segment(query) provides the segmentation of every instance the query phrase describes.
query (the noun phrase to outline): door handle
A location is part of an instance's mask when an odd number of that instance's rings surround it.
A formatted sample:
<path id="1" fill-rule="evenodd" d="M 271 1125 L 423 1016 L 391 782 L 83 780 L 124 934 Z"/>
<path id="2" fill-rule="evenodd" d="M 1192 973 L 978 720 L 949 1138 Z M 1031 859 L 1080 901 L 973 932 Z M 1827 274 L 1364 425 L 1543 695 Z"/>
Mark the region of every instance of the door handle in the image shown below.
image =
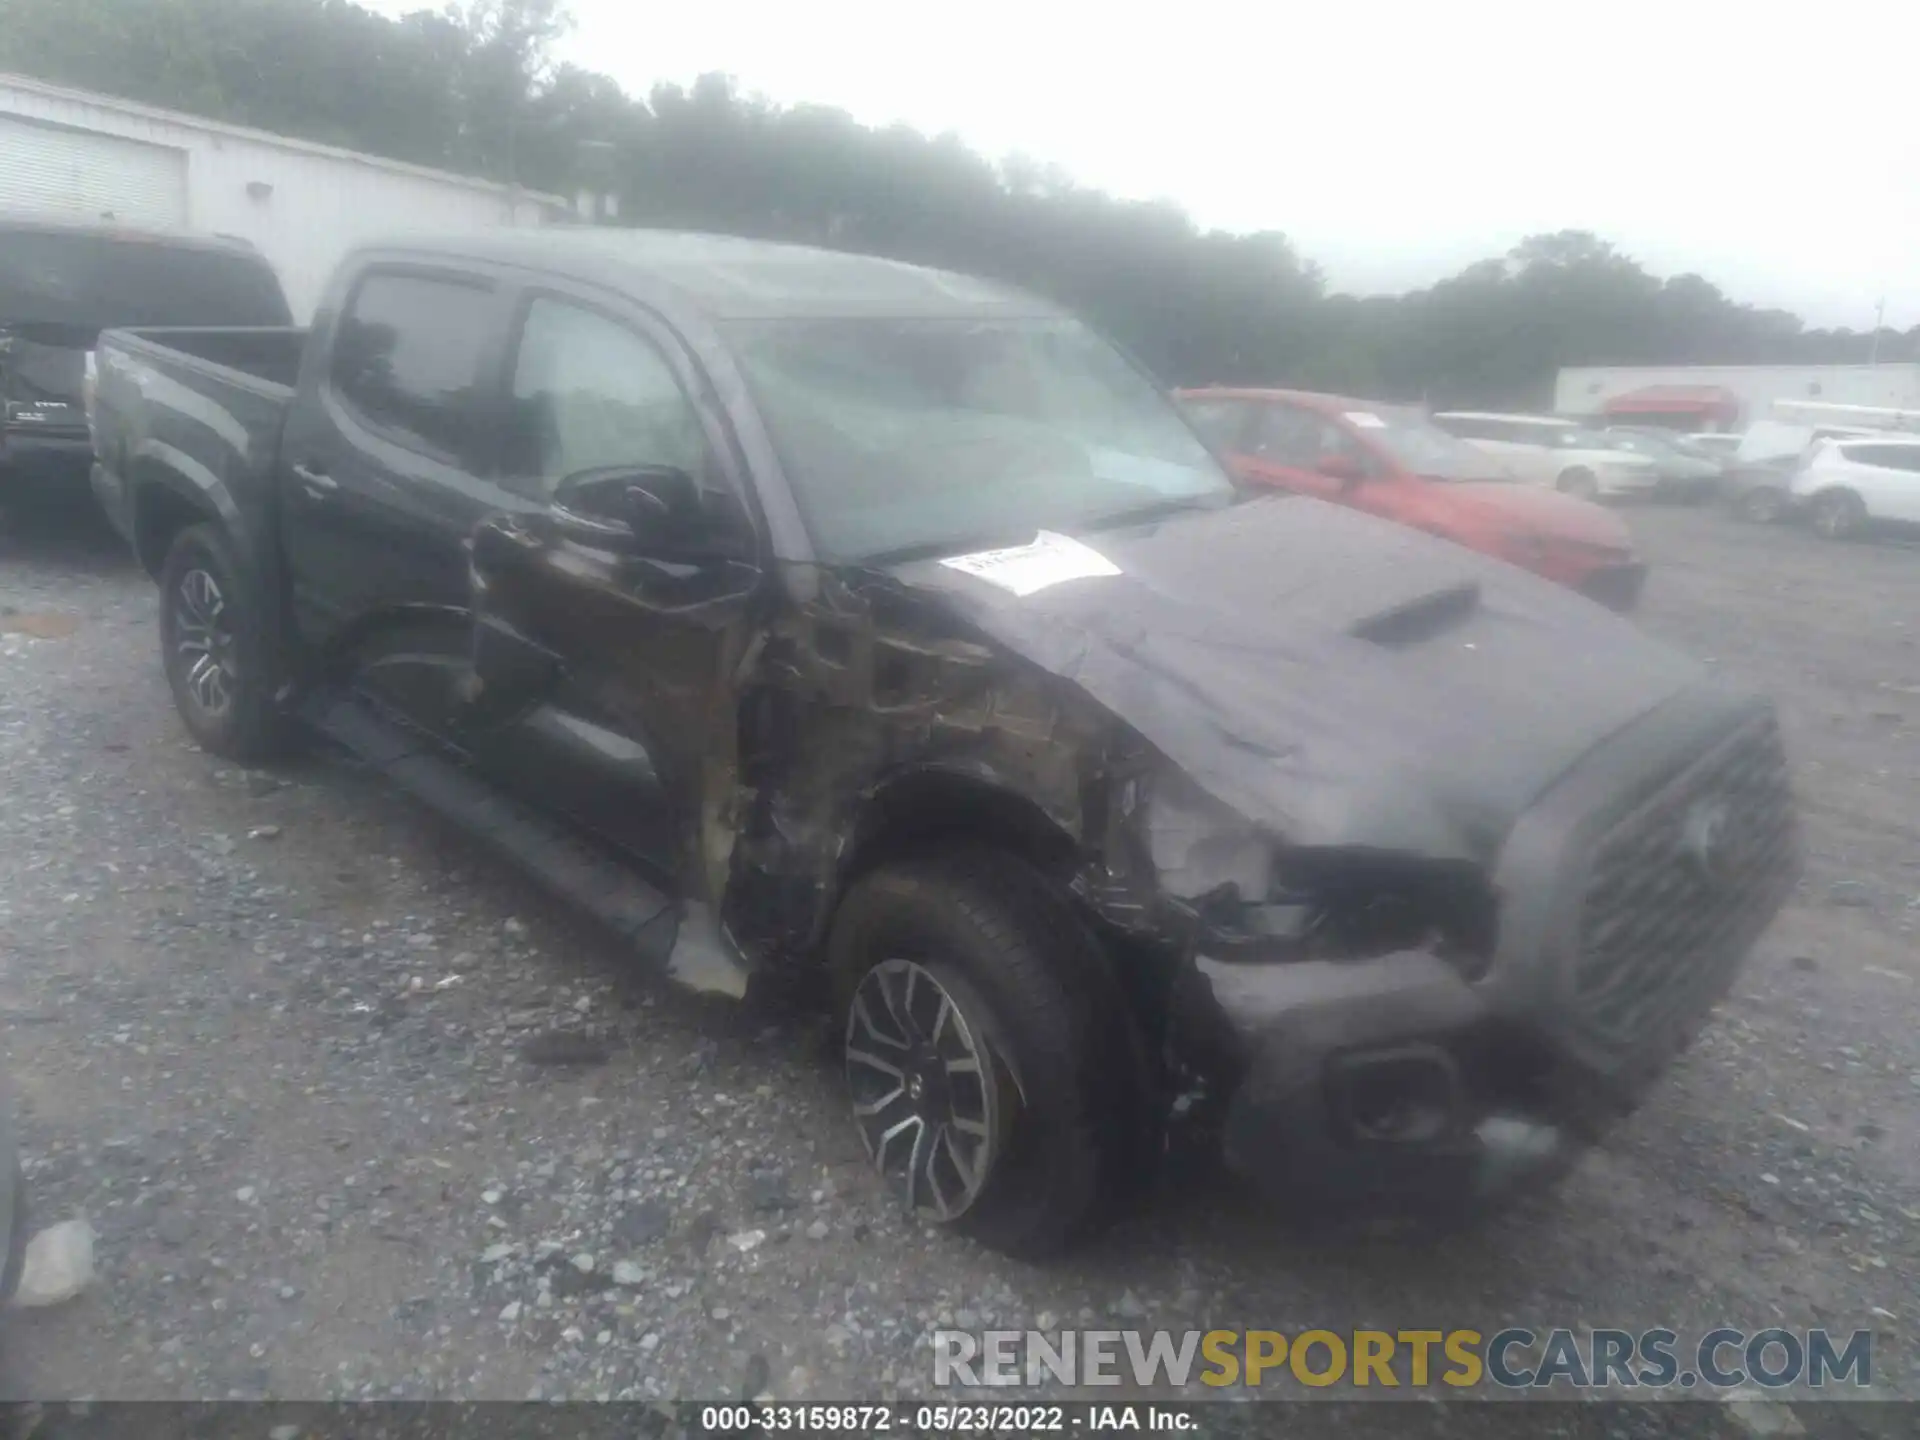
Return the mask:
<path id="1" fill-rule="evenodd" d="M 326 474 L 302 463 L 295 463 L 290 469 L 312 500 L 319 501 L 326 499 L 339 488 L 338 482 Z"/>

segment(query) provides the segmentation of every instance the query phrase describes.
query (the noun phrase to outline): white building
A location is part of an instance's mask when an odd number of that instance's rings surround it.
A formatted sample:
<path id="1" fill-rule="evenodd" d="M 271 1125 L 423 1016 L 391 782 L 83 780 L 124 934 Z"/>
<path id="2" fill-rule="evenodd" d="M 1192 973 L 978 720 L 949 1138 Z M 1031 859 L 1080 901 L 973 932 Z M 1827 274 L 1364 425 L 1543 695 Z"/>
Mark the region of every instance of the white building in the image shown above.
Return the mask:
<path id="1" fill-rule="evenodd" d="M 1555 412 L 1567 416 L 1669 424 L 1686 430 L 1739 430 L 1756 420 L 1768 418 L 1776 401 L 1803 401 L 1904 409 L 1920 409 L 1920 363 L 1891 363 L 1874 365 L 1596 367 L 1562 368 L 1557 375 Z"/>
<path id="2" fill-rule="evenodd" d="M 537 225 L 569 213 L 560 198 L 78 91 L 19 76 L 0 74 L 0 209 L 242 237 L 253 243 L 278 271 L 297 321 L 308 320 L 339 258 L 364 239 L 410 230 L 450 231 L 500 225 Z"/>

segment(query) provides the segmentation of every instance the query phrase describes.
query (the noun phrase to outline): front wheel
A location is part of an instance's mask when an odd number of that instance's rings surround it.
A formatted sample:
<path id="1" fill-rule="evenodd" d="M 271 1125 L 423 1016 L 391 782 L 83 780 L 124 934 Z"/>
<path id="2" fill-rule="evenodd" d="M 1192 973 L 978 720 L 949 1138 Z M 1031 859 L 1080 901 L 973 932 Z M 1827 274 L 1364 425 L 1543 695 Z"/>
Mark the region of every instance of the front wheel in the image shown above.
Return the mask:
<path id="1" fill-rule="evenodd" d="M 1557 488 L 1561 491 L 1574 497 L 1591 501 L 1599 499 L 1599 489 L 1597 481 L 1593 474 L 1585 469 L 1575 468 L 1562 473 L 1558 479 Z"/>
<path id="2" fill-rule="evenodd" d="M 223 533 L 211 523 L 184 528 L 172 543 L 162 569 L 160 625 L 164 667 L 180 716 L 198 744 L 216 755 L 246 763 L 268 758 L 282 749 L 286 733 L 275 705 L 270 637 L 254 588 Z"/>
<path id="3" fill-rule="evenodd" d="M 1825 538 L 1836 541 L 1853 539 L 1864 531 L 1868 518 L 1864 504 L 1858 495 L 1849 490 L 1831 490 L 1814 499 L 1811 509 L 1811 518 L 1815 530 Z"/>
<path id="4" fill-rule="evenodd" d="M 871 1161 L 911 1214 L 1014 1256 L 1037 1259 L 1064 1249 L 1107 1218 L 1140 1161 L 1136 1145 L 1144 1082 L 1128 1042 L 1131 1023 L 1096 941 L 1040 876 L 1008 856 L 972 851 L 890 864 L 860 880 L 841 905 L 829 940 L 848 1089 L 855 1122 Z"/>

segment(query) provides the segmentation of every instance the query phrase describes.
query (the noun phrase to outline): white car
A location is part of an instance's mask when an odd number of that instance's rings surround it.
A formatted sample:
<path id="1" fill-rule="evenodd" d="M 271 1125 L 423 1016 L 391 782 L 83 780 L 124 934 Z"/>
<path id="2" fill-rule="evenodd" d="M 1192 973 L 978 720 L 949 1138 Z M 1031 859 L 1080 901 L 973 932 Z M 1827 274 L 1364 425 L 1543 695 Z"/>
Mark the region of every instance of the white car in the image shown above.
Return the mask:
<path id="1" fill-rule="evenodd" d="M 1556 418 L 1471 412 L 1441 412 L 1430 417 L 1436 425 L 1501 459 L 1516 478 L 1585 498 L 1650 494 L 1660 485 L 1660 469 L 1652 460 L 1620 448 L 1615 439 L 1571 421 Z"/>
<path id="2" fill-rule="evenodd" d="M 1714 458 L 1731 460 L 1739 450 L 1743 436 L 1737 432 L 1695 432 L 1679 436 L 1686 446 Z"/>
<path id="3" fill-rule="evenodd" d="M 1920 526 L 1920 436 L 1876 435 L 1817 440 L 1808 450 L 1787 484 L 1792 505 L 1805 510 L 1817 532 L 1831 539 L 1852 538 L 1878 522 Z"/>

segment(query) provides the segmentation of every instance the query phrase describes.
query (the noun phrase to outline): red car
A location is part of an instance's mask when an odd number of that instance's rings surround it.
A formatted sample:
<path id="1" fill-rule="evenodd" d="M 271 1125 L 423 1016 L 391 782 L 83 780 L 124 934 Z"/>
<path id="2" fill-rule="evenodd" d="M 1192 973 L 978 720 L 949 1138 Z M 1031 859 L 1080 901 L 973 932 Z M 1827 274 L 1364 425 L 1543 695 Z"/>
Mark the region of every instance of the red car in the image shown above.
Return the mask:
<path id="1" fill-rule="evenodd" d="M 1597 505 L 1503 477 L 1497 459 L 1441 430 L 1415 409 L 1321 394 L 1276 390 L 1210 388 L 1177 392 L 1177 398 L 1202 434 L 1222 453 L 1242 481 L 1273 485 L 1347 505 L 1432 533 L 1569 586 L 1616 610 L 1630 610 L 1637 600 L 1647 571 L 1636 558 L 1630 533 L 1616 514 Z"/>

